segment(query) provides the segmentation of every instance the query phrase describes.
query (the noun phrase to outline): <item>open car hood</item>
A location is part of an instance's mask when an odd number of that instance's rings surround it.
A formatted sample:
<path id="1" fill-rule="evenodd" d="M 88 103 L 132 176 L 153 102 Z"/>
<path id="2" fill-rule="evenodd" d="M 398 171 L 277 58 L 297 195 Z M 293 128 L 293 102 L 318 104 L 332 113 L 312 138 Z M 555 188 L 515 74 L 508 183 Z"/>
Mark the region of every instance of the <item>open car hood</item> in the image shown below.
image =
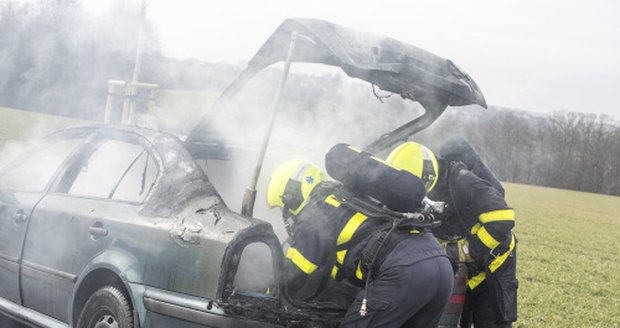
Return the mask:
<path id="1" fill-rule="evenodd" d="M 295 51 L 292 57 L 292 62 L 318 63 L 340 67 L 347 75 L 367 81 L 383 90 L 398 94 L 405 98 L 419 102 L 426 110 L 425 114 L 397 129 L 380 137 L 365 149 L 371 152 L 378 152 L 396 143 L 425 128 L 437 119 L 447 106 L 459 106 L 477 104 L 486 108 L 486 104 L 483 94 L 472 79 L 449 60 L 437 56 L 424 50 L 388 37 L 380 37 L 357 31 L 318 19 L 297 19 L 286 19 L 275 31 L 249 62 L 247 66 L 219 98 L 188 137 L 187 142 L 191 150 L 200 145 L 212 147 L 217 139 L 209 130 L 210 114 L 217 114 L 217 107 L 235 94 L 257 73 L 268 66 L 278 62 L 285 61 L 292 33 L 298 33 Z"/>

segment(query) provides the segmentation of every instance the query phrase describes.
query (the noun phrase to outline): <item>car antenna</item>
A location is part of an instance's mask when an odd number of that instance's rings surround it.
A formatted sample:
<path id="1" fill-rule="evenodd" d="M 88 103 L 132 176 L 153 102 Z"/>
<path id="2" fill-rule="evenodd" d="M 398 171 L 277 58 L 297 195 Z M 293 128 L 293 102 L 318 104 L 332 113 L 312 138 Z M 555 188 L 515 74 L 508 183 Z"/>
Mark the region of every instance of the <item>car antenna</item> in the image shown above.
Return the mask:
<path id="1" fill-rule="evenodd" d="M 275 120 L 281 100 L 283 90 L 287 79 L 298 34 L 297 32 L 293 31 L 290 37 L 290 42 L 281 79 L 273 106 L 268 128 L 262 143 L 251 183 L 246 189 L 244 195 L 241 208 L 241 214 L 247 217 L 252 217 L 256 196 L 256 187 L 268 145 L 274 125 Z"/>

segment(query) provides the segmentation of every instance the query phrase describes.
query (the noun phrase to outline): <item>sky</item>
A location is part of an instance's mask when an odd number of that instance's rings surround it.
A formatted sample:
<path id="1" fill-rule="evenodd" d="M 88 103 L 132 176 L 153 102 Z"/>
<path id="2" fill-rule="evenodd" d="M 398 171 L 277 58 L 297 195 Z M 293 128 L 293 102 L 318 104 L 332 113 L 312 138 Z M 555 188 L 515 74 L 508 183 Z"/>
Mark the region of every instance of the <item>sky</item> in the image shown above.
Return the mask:
<path id="1" fill-rule="evenodd" d="M 485 95 L 487 104 L 544 113 L 560 110 L 608 114 L 620 120 L 620 107 L 617 102 L 620 80 L 620 0 L 573 1 L 527 0 L 514 1 L 500 0 L 410 0 L 406 1 L 388 0 L 376 1 L 320 0 L 149 0 L 150 4 L 147 13 L 148 19 L 155 24 L 165 55 L 181 59 L 195 59 L 211 62 L 222 62 L 236 65 L 247 62 L 282 21 L 289 17 L 319 18 L 374 34 L 389 36 L 432 52 L 453 61 L 475 80 Z M 87 9 L 93 12 L 103 12 L 116 1 L 124 1 L 131 5 L 137 0 L 83 0 Z"/>

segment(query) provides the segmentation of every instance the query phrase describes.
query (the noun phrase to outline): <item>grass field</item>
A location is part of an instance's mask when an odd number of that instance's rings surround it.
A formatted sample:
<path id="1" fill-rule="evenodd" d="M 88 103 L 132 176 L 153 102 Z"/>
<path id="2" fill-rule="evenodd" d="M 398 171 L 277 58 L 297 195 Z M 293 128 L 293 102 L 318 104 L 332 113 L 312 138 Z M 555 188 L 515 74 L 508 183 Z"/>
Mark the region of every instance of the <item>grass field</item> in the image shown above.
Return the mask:
<path id="1" fill-rule="evenodd" d="M 80 120 L 57 116 L 36 113 L 0 107 L 0 149 L 7 140 L 20 140 L 41 137 L 56 130 L 73 125 L 84 124 L 88 122 Z"/>
<path id="2" fill-rule="evenodd" d="M 88 124 L 92 122 L 63 117 L 30 112 L 0 107 L 0 167 L 16 155 L 24 151 L 29 146 L 32 139 L 40 138 L 52 132 L 68 126 Z"/>
<path id="3" fill-rule="evenodd" d="M 506 184 L 507 200 L 517 213 L 518 258 L 519 298 L 519 320 L 514 327 L 620 327 L 620 197 L 602 195 L 515 184 Z"/>

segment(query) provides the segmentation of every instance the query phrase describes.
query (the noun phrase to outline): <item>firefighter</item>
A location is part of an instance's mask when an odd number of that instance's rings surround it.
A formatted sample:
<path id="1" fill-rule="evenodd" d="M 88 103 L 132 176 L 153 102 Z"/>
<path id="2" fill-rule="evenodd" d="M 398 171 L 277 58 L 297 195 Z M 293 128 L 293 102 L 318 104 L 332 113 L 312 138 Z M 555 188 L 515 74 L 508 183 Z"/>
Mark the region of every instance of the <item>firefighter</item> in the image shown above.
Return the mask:
<path id="1" fill-rule="evenodd" d="M 341 323 L 341 327 L 436 327 L 449 299 L 453 282 L 453 275 L 451 265 L 443 250 L 431 233 L 381 217 L 352 204 L 341 184 L 327 180 L 325 175 L 316 165 L 300 160 L 291 160 L 278 167 L 272 175 L 268 187 L 267 200 L 270 207 L 281 207 L 284 218 L 292 221 L 290 249 L 286 252 L 285 265 L 286 289 L 295 300 L 312 301 L 325 290 L 324 286 L 330 281 L 346 281 L 361 287 Z M 392 169 L 396 172 L 416 178 L 405 171 Z M 423 189 L 422 183 L 418 186 Z"/>
<path id="2" fill-rule="evenodd" d="M 458 262 L 467 264 L 468 275 L 465 307 L 461 321 L 461 327 L 487 327 L 511 327 L 517 316 L 516 241 L 512 229 L 515 223 L 514 211 L 506 204 L 503 195 L 503 189 L 497 180 L 490 182 L 471 172 L 464 163 L 455 160 L 454 152 L 449 151 L 452 147 L 444 147 L 451 160 L 442 159 L 436 160 L 432 151 L 422 145 L 412 142 L 405 142 L 390 153 L 386 161 L 390 164 L 408 171 L 418 176 L 426 176 L 432 180 L 428 196 L 435 201 L 445 202 L 446 206 L 441 217 L 442 224 L 432 232 L 447 246 L 446 250 L 450 258 Z M 439 168 L 439 174 L 437 177 L 431 168 L 436 161 Z"/>

